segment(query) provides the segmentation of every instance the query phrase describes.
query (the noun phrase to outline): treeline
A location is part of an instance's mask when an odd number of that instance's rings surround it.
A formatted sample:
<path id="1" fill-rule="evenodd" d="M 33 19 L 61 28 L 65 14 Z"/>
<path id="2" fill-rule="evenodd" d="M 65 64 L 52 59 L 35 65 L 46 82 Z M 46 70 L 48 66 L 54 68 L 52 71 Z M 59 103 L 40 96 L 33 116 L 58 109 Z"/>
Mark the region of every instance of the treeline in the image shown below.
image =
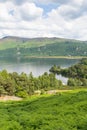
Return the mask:
<path id="1" fill-rule="evenodd" d="M 82 59 L 79 63 L 68 68 L 63 69 L 59 67 L 61 66 L 58 66 L 54 65 L 50 70 L 50 72 L 54 73 L 52 74 L 57 74 L 57 75 L 61 74 L 62 76 L 70 78 L 68 80 L 68 81 L 67 85 L 72 86 L 86 86 L 87 88 L 87 59 Z"/>
<path id="2" fill-rule="evenodd" d="M 21 97 L 26 97 L 30 95 L 34 94 L 35 90 L 41 90 L 41 92 L 51 89 L 57 89 L 62 87 L 63 86 L 61 81 L 56 79 L 55 75 L 52 73 L 49 74 L 46 72 L 42 75 L 38 77 L 33 77 L 32 73 L 31 73 L 28 75 L 24 73 L 18 74 L 17 72 L 9 73 L 5 70 L 4 70 L 0 72 L 0 96 L 5 95 L 13 95 Z"/>
<path id="3" fill-rule="evenodd" d="M 79 63 L 68 68 L 63 69 L 58 66 L 54 65 L 50 70 L 51 74 L 50 72 L 49 74 L 46 72 L 42 75 L 38 77 L 34 77 L 31 72 L 29 75 L 28 75 L 22 72 L 21 74 L 16 73 L 18 72 L 9 73 L 5 70 L 1 71 L 0 74 L 0 96 L 5 95 L 13 95 L 21 97 L 26 97 L 33 94 L 36 90 L 40 90 L 42 93 L 47 90 L 54 89 L 62 89 L 67 87 L 65 85 L 64 87 L 61 81 L 56 79 L 56 74 L 60 74 L 65 77 L 68 77 L 67 88 L 69 88 L 69 86 L 75 87 L 79 86 L 83 86 L 87 87 L 87 59 L 82 59 Z"/>

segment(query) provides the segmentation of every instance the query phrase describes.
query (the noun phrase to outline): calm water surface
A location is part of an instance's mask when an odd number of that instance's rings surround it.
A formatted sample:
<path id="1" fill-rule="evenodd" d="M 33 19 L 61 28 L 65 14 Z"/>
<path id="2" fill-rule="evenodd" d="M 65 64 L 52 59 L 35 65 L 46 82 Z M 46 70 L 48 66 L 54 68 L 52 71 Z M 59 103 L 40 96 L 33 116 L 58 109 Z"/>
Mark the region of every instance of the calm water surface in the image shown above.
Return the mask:
<path id="1" fill-rule="evenodd" d="M 4 69 L 5 69 L 9 72 L 19 72 L 17 73 L 26 72 L 24 73 L 29 74 L 31 71 L 35 77 L 36 77 L 43 74 L 45 72 L 49 72 L 49 70 L 54 64 L 63 67 L 61 68 L 65 68 L 77 63 L 79 60 L 77 59 L 59 59 L 61 58 L 57 59 L 52 59 L 54 58 L 50 59 L 48 59 L 42 58 L 44 59 L 35 58 L 37 59 L 33 58 L 28 59 L 18 58 L 0 58 L 0 71 Z M 60 75 L 56 77 L 59 79 L 61 79 L 65 84 L 67 81 L 68 80 Z"/>

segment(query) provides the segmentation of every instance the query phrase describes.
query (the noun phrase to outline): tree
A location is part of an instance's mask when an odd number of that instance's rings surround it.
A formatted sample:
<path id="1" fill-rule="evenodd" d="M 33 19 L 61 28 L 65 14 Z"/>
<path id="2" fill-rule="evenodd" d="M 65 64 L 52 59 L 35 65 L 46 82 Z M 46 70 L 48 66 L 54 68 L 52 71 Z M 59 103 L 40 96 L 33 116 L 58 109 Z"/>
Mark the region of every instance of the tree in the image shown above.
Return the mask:
<path id="1" fill-rule="evenodd" d="M 80 79 L 75 78 L 71 78 L 69 79 L 67 84 L 70 86 L 82 86 L 82 81 L 81 83 Z"/>
<path id="2" fill-rule="evenodd" d="M 60 66 L 57 66 L 55 65 L 51 67 L 49 71 L 55 74 L 60 74 L 61 73 L 61 69 Z"/>
<path id="3" fill-rule="evenodd" d="M 7 94 L 3 86 L 0 86 L 0 96 Z"/>

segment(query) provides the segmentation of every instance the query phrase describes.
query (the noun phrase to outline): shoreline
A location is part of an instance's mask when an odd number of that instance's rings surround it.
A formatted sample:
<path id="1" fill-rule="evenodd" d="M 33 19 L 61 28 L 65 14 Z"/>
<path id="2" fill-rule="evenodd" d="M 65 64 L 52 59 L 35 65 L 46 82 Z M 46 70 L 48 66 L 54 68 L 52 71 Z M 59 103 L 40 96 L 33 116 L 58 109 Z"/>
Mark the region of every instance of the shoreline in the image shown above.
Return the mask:
<path id="1" fill-rule="evenodd" d="M 22 58 L 33 58 L 40 59 L 38 58 L 42 59 L 40 58 L 45 59 L 43 58 L 52 59 L 78 59 L 87 58 L 87 56 L 69 56 L 71 57 L 67 56 L 25 56 Z"/>

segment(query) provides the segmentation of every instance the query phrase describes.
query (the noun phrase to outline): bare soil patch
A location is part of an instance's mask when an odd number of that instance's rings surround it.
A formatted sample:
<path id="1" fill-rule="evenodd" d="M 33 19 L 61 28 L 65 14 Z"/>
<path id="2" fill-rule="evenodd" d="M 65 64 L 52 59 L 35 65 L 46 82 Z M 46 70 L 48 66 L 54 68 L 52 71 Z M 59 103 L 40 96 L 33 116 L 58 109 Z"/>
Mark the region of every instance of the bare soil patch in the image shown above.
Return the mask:
<path id="1" fill-rule="evenodd" d="M 69 92 L 73 90 L 50 90 L 46 92 L 48 93 L 46 94 L 54 94 L 64 92 Z"/>
<path id="2" fill-rule="evenodd" d="M 15 96 L 1 96 L 0 99 L 0 101 L 19 101 L 23 99 Z"/>

